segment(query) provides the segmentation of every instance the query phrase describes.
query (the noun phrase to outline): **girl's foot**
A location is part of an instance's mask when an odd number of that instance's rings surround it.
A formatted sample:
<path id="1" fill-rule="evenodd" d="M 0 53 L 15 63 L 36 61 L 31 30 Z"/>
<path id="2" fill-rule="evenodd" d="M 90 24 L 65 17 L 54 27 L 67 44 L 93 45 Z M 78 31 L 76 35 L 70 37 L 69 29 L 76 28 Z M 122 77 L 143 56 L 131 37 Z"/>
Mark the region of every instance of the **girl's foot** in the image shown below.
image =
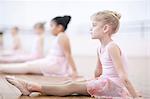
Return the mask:
<path id="1" fill-rule="evenodd" d="M 31 92 L 28 90 L 28 83 L 26 81 L 20 80 L 12 76 L 6 76 L 5 78 L 9 83 L 13 85 L 20 90 L 20 92 L 24 95 L 30 95 Z"/>

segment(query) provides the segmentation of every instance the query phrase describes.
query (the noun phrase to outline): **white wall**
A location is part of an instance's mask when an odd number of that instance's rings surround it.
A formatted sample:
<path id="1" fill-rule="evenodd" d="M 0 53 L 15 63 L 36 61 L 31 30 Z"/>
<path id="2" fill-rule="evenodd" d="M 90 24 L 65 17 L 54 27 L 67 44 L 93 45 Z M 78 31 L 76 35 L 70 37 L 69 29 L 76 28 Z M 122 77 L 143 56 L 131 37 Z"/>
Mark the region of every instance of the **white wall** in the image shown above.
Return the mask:
<path id="1" fill-rule="evenodd" d="M 94 0 L 87 0 L 89 1 L 83 0 L 71 0 L 37 0 L 39 1 L 31 0 L 26 0 L 28 1 L 20 0 L 22 1 L 16 0 L 1 0 L 0 3 L 0 25 L 8 28 L 12 26 L 13 25 L 17 25 L 21 27 L 21 29 L 28 29 L 26 30 L 32 29 L 32 27 L 36 22 L 41 21 L 45 21 L 47 22 L 46 26 L 48 31 L 49 29 L 49 21 L 54 17 L 60 15 L 65 15 L 67 14 L 72 16 L 72 20 L 70 24 L 67 32 L 70 36 L 72 44 L 72 49 L 74 54 L 85 55 L 95 55 L 95 51 L 97 46 L 97 41 L 93 40 L 90 39 L 89 29 L 90 27 L 90 16 L 94 13 L 100 10 L 104 10 L 107 9 L 111 10 L 115 10 L 121 13 L 122 14 L 120 32 L 113 38 L 124 48 L 128 55 L 133 56 L 150 56 L 150 50 L 149 52 L 150 46 L 149 42 L 150 37 L 149 30 L 145 31 L 141 30 L 142 25 L 143 26 L 141 22 L 146 22 L 144 21 L 150 20 L 150 10 L 149 12 L 150 6 L 149 8 L 150 1 L 148 0 Z M 9 38 L 6 35 L 5 41 L 6 45 L 10 45 L 7 43 L 10 42 Z M 49 43 L 47 43 L 46 46 L 49 46 Z M 27 39 L 33 39 L 31 38 L 33 37 L 29 38 Z M 148 26 L 147 23 L 146 26 Z M 25 38 L 24 37 L 23 42 Z M 134 29 L 133 31 L 131 30 Z M 84 50 L 87 49 L 89 50 Z"/>
<path id="2" fill-rule="evenodd" d="M 68 14 L 72 16 L 73 17 L 72 24 L 82 25 L 81 24 L 87 24 L 89 20 L 89 17 L 95 12 L 100 11 L 98 10 L 108 9 L 115 10 L 121 13 L 123 17 L 122 16 L 122 21 L 137 20 L 141 20 L 149 18 L 147 15 L 146 8 L 146 1 L 140 0 L 128 1 L 122 0 L 124 1 L 116 0 L 111 1 L 105 0 L 107 1 L 102 0 L 102 1 L 97 0 L 83 1 L 68 1 L 64 0 L 48 1 L 44 0 L 46 1 L 38 0 L 39 1 L 30 0 L 26 1 L 22 0 L 23 1 L 15 0 L 1 0 L 0 2 L 0 6 L 2 10 L 1 12 L 2 14 L 3 20 L 1 20 L 3 24 L 8 25 L 8 26 L 11 25 L 17 24 L 23 26 L 28 26 L 26 27 L 32 26 L 35 22 L 40 21 L 45 21 L 49 22 L 51 18 L 56 17 L 54 16 Z"/>

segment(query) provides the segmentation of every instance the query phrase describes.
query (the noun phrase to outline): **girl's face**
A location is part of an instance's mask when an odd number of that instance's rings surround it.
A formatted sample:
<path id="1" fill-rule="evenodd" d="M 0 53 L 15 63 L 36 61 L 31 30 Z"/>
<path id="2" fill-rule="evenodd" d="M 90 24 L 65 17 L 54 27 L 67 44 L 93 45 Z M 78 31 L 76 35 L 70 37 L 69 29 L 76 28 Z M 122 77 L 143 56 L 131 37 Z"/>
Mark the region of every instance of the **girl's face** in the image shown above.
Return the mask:
<path id="1" fill-rule="evenodd" d="M 103 26 L 101 22 L 99 22 L 93 21 L 92 24 L 91 33 L 92 39 L 99 39 L 103 37 L 104 35 Z"/>
<path id="2" fill-rule="evenodd" d="M 37 27 L 35 27 L 34 30 L 36 34 L 40 34 L 44 33 L 44 29 Z"/>
<path id="3" fill-rule="evenodd" d="M 57 23 L 52 21 L 50 25 L 50 33 L 51 31 L 52 35 L 57 36 L 58 33 L 63 32 L 62 29 L 63 27 L 62 26 L 57 24 Z"/>
<path id="4" fill-rule="evenodd" d="M 11 33 L 14 37 L 18 32 L 19 31 L 13 28 L 11 29 Z"/>
<path id="5" fill-rule="evenodd" d="M 106 37 L 104 36 L 108 36 L 111 30 L 111 26 L 108 24 L 103 24 L 103 22 L 94 21 L 93 20 L 92 25 L 91 31 L 92 39 L 101 39 Z"/>

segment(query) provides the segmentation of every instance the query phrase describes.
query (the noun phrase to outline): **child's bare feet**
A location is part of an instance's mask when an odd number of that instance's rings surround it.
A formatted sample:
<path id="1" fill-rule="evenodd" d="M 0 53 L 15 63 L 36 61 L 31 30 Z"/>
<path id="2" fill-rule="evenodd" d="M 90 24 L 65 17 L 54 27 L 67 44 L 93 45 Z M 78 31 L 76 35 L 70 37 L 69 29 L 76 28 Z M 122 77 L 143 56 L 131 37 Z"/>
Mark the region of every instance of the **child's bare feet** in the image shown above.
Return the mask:
<path id="1" fill-rule="evenodd" d="M 20 90 L 23 95 L 30 95 L 31 92 L 28 90 L 28 83 L 26 81 L 20 80 L 12 76 L 6 76 L 5 78 L 8 82 L 16 87 Z"/>

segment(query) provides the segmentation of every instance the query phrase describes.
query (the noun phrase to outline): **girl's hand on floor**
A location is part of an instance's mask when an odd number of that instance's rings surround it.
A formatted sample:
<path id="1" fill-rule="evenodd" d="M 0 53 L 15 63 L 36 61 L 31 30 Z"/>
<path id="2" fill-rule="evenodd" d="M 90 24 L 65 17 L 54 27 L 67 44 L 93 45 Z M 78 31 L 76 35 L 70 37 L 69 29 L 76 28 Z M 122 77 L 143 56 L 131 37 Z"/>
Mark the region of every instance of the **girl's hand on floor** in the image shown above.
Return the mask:
<path id="1" fill-rule="evenodd" d="M 77 78 L 78 78 L 78 73 L 77 72 L 73 72 L 72 75 L 71 75 L 73 80 Z"/>
<path id="2" fill-rule="evenodd" d="M 137 92 L 137 94 L 138 96 L 132 99 L 144 99 L 141 94 L 142 93 Z"/>
<path id="3" fill-rule="evenodd" d="M 141 95 L 140 91 L 136 90 L 136 92 L 138 96 L 139 99 L 144 99 L 142 97 L 142 93 Z"/>
<path id="4" fill-rule="evenodd" d="M 135 97 L 137 98 L 132 98 L 135 99 L 145 99 L 142 97 Z"/>

